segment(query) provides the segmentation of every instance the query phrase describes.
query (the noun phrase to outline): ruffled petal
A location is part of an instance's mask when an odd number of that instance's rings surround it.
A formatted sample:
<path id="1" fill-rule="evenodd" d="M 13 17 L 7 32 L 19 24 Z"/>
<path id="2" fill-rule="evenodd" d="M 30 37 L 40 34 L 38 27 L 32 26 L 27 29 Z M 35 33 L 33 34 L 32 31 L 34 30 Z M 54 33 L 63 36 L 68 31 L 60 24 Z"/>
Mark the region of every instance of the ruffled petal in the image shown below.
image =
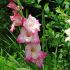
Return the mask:
<path id="1" fill-rule="evenodd" d="M 30 15 L 29 16 L 27 20 L 23 25 L 26 29 L 28 32 L 32 32 L 34 34 L 39 31 L 40 31 L 40 27 L 41 25 L 38 20 L 34 17 Z"/>

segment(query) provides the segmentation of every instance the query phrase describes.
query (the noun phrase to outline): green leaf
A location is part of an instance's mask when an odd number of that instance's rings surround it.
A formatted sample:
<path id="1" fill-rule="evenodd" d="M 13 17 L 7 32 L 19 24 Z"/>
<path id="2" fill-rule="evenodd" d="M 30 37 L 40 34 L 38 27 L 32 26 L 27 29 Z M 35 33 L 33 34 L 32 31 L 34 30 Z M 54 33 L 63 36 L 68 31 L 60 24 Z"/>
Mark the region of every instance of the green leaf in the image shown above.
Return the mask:
<path id="1" fill-rule="evenodd" d="M 56 3 L 61 4 L 63 1 L 64 0 L 56 0 Z"/>
<path id="2" fill-rule="evenodd" d="M 10 60 L 15 63 L 18 67 L 22 67 L 21 66 L 16 60 L 17 59 L 13 59 L 15 58 L 13 57 L 8 53 L 6 52 L 9 57 L 9 61 Z"/>
<path id="3" fill-rule="evenodd" d="M 18 68 L 15 70 L 30 70 L 32 69 L 22 68 Z"/>
<path id="4" fill-rule="evenodd" d="M 65 1 L 64 4 L 65 4 L 65 8 L 68 9 L 70 5 L 70 3 Z"/>
<path id="5" fill-rule="evenodd" d="M 59 7 L 57 7 L 56 10 L 57 13 L 63 14 L 64 12 L 64 10 Z"/>
<path id="6" fill-rule="evenodd" d="M 46 3 L 44 7 L 45 12 L 48 13 L 50 10 L 48 5 L 50 4 Z"/>
<path id="7" fill-rule="evenodd" d="M 41 7 L 42 6 L 38 4 L 34 4 L 34 8 L 35 7 L 40 9 Z"/>
<path id="8" fill-rule="evenodd" d="M 26 1 L 28 4 L 35 3 L 35 0 L 26 0 Z"/>
<path id="9" fill-rule="evenodd" d="M 8 3 L 8 0 L 0 0 L 0 4 L 2 4 L 3 5 Z"/>
<path id="10" fill-rule="evenodd" d="M 39 4 L 41 0 L 37 0 L 38 2 Z"/>

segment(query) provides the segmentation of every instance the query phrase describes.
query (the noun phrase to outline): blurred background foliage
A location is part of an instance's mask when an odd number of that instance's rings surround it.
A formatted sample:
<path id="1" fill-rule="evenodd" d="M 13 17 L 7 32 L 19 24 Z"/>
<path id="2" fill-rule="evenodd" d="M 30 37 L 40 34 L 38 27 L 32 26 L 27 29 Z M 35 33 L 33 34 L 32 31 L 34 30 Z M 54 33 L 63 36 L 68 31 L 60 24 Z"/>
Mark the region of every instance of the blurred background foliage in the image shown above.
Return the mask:
<path id="1" fill-rule="evenodd" d="M 48 55 L 44 61 L 44 64 L 42 70 L 70 70 L 70 42 L 65 42 L 66 33 L 65 35 L 64 30 L 70 27 L 70 25 L 65 22 L 65 20 L 70 19 L 70 0 L 20 0 L 21 4 L 23 5 L 25 9 L 24 9 L 23 13 L 25 17 L 28 17 L 28 14 L 31 14 L 40 20 L 41 25 L 42 23 L 41 30 L 39 33 L 40 38 L 42 47 L 42 50 L 48 53 Z M 20 28 L 17 28 L 15 32 L 13 34 L 9 32 L 10 25 L 13 23 L 11 22 L 9 16 L 12 15 L 12 10 L 6 7 L 9 2 L 8 0 L 0 0 L 0 70 L 16 70 L 18 68 L 23 68 L 23 70 L 34 70 L 34 69 L 38 70 L 38 69 L 34 64 L 28 63 L 24 61 L 24 58 L 25 54 L 24 56 L 25 51 L 23 50 L 25 47 L 25 45 L 23 44 L 19 44 L 16 42 L 16 38 L 18 35 Z"/>

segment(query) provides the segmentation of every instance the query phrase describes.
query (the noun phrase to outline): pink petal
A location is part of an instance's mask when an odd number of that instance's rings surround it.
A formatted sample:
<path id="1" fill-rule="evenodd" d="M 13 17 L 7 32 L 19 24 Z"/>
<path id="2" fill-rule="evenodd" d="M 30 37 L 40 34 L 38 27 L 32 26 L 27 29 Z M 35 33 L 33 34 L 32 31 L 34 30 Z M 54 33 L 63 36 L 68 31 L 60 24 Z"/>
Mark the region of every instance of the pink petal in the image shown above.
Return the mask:
<path id="1" fill-rule="evenodd" d="M 26 21 L 23 25 L 26 29 L 27 31 L 33 33 L 34 34 L 39 31 L 40 31 L 40 25 L 41 25 L 38 20 L 34 17 L 30 15 L 29 15 L 28 19 Z"/>
<path id="2" fill-rule="evenodd" d="M 38 57 L 38 53 L 41 49 L 41 48 L 40 44 L 33 44 L 29 43 L 31 44 L 27 44 L 25 48 L 25 53 L 26 57 L 32 57 L 32 59 L 36 59 Z M 34 51 L 33 52 L 33 50 L 34 50 Z M 31 59 L 31 61 L 32 61 L 32 60 Z"/>
<path id="3" fill-rule="evenodd" d="M 20 10 L 20 7 L 16 5 L 13 1 L 14 0 L 10 0 L 10 3 L 6 6 L 12 9 L 17 11 Z M 24 10 L 24 7 L 21 8 Z"/>
<path id="4" fill-rule="evenodd" d="M 32 61 L 32 57 L 25 57 L 25 59 L 27 62 L 31 62 Z"/>
<path id="5" fill-rule="evenodd" d="M 27 43 L 31 41 L 32 37 L 33 36 L 29 36 L 27 35 L 28 33 L 22 26 L 22 28 L 18 37 L 17 40 L 18 43 L 22 43 L 27 42 Z"/>
<path id="6" fill-rule="evenodd" d="M 24 38 L 25 32 L 26 31 L 22 28 L 18 37 L 16 41 L 19 43 L 24 43 L 25 42 Z"/>
<path id="7" fill-rule="evenodd" d="M 40 69 L 43 65 L 43 60 L 41 59 L 37 60 L 36 61 L 35 63 Z"/>
<path id="8" fill-rule="evenodd" d="M 41 50 L 38 54 L 38 59 L 44 59 L 47 55 L 48 54 L 42 51 Z"/>
<path id="9" fill-rule="evenodd" d="M 33 37 L 32 41 L 31 42 L 31 43 L 35 43 L 36 44 L 40 43 L 40 40 L 37 32 Z"/>
<path id="10" fill-rule="evenodd" d="M 13 32 L 15 29 L 15 24 L 14 22 L 11 26 L 10 31 L 11 32 Z"/>
<path id="11" fill-rule="evenodd" d="M 10 18 L 13 23 L 11 26 L 10 32 L 11 31 L 12 33 L 15 29 L 15 26 L 20 26 L 24 23 L 25 19 L 26 18 L 23 18 L 20 14 L 15 11 L 13 11 L 14 16 L 13 14 L 13 16 L 10 16 Z M 24 20 L 24 21 L 23 22 L 23 20 Z"/>
<path id="12" fill-rule="evenodd" d="M 26 57 L 25 56 L 26 61 L 29 61 L 35 63 L 40 69 L 42 67 L 44 58 L 47 56 L 47 53 L 46 53 L 42 51 L 41 52 L 41 47 L 39 43 L 38 44 L 34 44 L 31 43 L 27 44 L 27 45 L 25 49 L 25 53 Z M 34 50 L 36 51 L 31 51 L 32 48 L 36 49 Z"/>
<path id="13" fill-rule="evenodd" d="M 13 2 L 12 1 L 6 6 L 8 7 L 15 10 L 19 10 L 18 6 Z"/>
<path id="14" fill-rule="evenodd" d="M 27 19 L 26 18 L 22 18 L 22 23 L 24 24 L 25 23 Z"/>
<path id="15" fill-rule="evenodd" d="M 39 38 L 38 33 L 34 35 L 30 34 L 32 33 L 27 32 L 25 28 L 22 28 L 18 37 L 17 40 L 18 43 L 29 43 L 36 44 L 40 43 L 40 42 Z"/>

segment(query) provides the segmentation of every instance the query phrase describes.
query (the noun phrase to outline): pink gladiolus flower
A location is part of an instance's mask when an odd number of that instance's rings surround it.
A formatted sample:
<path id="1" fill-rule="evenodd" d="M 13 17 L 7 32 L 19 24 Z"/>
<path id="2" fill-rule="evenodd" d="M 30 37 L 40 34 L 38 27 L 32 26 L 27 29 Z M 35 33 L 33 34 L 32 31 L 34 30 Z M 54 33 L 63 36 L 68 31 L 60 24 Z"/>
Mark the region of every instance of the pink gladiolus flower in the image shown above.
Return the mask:
<path id="1" fill-rule="evenodd" d="M 45 52 L 41 51 L 41 47 L 40 44 L 27 44 L 26 49 L 25 47 L 25 51 L 26 57 L 25 56 L 26 61 L 29 61 L 34 63 L 39 67 L 41 67 L 43 65 L 43 61 L 47 54 Z"/>
<path id="2" fill-rule="evenodd" d="M 16 5 L 12 0 L 7 6 L 8 7 L 12 9 L 17 11 L 20 10 L 20 7 Z M 21 8 L 24 9 L 24 7 Z"/>
<path id="3" fill-rule="evenodd" d="M 36 64 L 37 66 L 41 68 L 43 65 L 43 61 L 44 59 L 47 55 L 48 54 L 40 50 L 37 54 L 37 58 L 36 59 L 32 58 L 32 62 Z"/>
<path id="4" fill-rule="evenodd" d="M 15 3 L 11 1 L 11 2 L 6 6 L 10 8 L 18 11 L 19 9 L 19 8 Z"/>
<path id="5" fill-rule="evenodd" d="M 23 25 L 21 24 L 25 22 L 25 18 L 23 18 L 20 14 L 15 11 L 13 11 L 14 15 L 12 16 L 10 16 L 10 18 L 13 23 L 11 26 L 10 32 L 11 31 L 12 33 L 15 29 L 15 26 L 19 26 Z"/>
<path id="6" fill-rule="evenodd" d="M 34 17 L 30 15 L 29 16 L 27 20 L 23 25 L 26 29 L 28 32 L 32 32 L 34 34 L 38 31 L 40 31 L 40 27 L 41 25 L 38 20 Z"/>
<path id="7" fill-rule="evenodd" d="M 26 29 L 22 27 L 22 28 L 18 37 L 17 40 L 18 43 L 31 43 L 29 42 L 34 43 L 39 43 L 40 42 L 39 37 L 37 32 L 35 35 L 34 35 L 26 30 Z"/>
<path id="8" fill-rule="evenodd" d="M 20 10 L 20 9 L 24 9 L 24 7 L 20 8 L 20 6 L 17 6 L 14 2 L 16 1 L 12 0 L 9 0 L 10 3 L 6 6 L 10 8 L 13 10 L 13 16 L 10 16 L 11 21 L 13 22 L 11 26 L 10 31 L 13 32 L 14 31 L 16 26 L 22 26 L 21 30 L 20 31 L 20 35 L 19 33 L 18 37 L 16 41 L 19 43 L 25 43 L 26 44 L 25 51 L 25 60 L 30 62 L 35 63 L 40 69 L 43 65 L 43 61 L 44 59 L 47 55 L 48 54 L 42 51 L 41 50 L 40 42 L 38 34 L 38 31 L 40 31 L 40 26 L 42 25 L 38 22 L 40 21 L 38 20 L 34 17 L 31 15 L 29 15 L 27 19 L 22 16 L 18 13 Z"/>
<path id="9" fill-rule="evenodd" d="M 25 49 L 26 58 L 28 59 L 31 58 L 37 59 L 37 55 L 39 54 L 37 54 L 41 49 L 40 44 L 27 44 L 26 48 Z M 31 59 L 31 61 L 32 61 L 32 60 Z"/>

